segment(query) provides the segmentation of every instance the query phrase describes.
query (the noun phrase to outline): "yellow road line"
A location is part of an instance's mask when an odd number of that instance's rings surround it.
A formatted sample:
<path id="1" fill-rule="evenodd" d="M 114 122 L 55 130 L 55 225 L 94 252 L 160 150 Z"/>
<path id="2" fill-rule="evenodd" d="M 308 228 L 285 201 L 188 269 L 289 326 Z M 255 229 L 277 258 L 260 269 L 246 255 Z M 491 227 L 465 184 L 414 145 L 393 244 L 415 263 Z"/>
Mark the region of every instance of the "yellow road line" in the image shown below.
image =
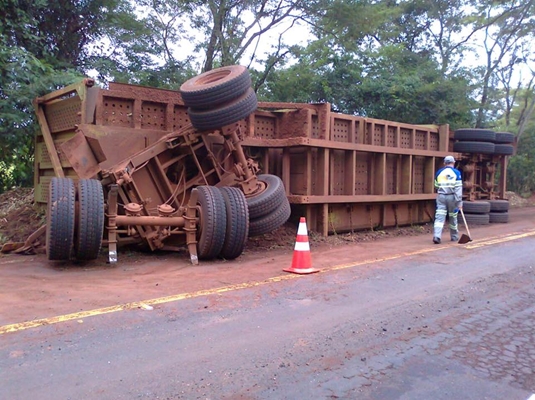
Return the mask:
<path id="1" fill-rule="evenodd" d="M 156 305 L 193 298 L 216 294 L 248 288 L 256 287 L 276 282 L 292 279 L 298 277 L 298 275 L 285 275 L 267 279 L 263 281 L 244 283 L 217 288 L 209 289 L 152 299 L 143 301 L 127 303 L 118 305 L 53 317 L 40 319 L 8 325 L 0 326 L 0 335 L 7 333 L 20 331 L 41 326 L 48 325 L 100 315 L 132 309 L 142 308 L 148 306 Z"/>
<path id="2" fill-rule="evenodd" d="M 502 237 L 496 238 L 497 239 L 486 240 L 466 246 L 467 249 L 473 249 L 500 243 L 502 243 L 527 237 L 535 235 L 535 231 L 529 231 L 529 232 L 518 234 L 513 234 Z"/>
<path id="3" fill-rule="evenodd" d="M 140 308 L 188 299 L 206 296 L 244 289 L 251 288 L 298 278 L 302 277 L 302 275 L 289 274 L 274 277 L 261 281 L 241 283 L 227 286 L 168 296 L 136 302 L 127 303 L 118 305 L 63 315 L 7 325 L 0 326 L 0 335 L 63 322 L 75 320 L 127 310 Z M 391 256 L 338 265 L 322 268 L 321 272 L 325 272 L 341 270 L 365 265 L 378 263 L 432 252 L 444 249 L 444 246 L 435 246 L 407 253 L 402 253 Z M 482 247 L 523 238 L 535 235 L 535 230 L 524 233 L 511 234 L 503 237 L 492 238 L 464 247 L 470 249 Z"/>

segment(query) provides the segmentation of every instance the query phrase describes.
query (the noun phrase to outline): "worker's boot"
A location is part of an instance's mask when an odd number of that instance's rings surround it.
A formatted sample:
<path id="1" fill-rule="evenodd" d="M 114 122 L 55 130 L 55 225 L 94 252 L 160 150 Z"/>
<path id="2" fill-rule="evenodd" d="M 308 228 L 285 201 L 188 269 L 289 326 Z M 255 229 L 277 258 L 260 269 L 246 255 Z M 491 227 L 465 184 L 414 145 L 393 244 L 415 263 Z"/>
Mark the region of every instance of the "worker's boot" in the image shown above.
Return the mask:
<path id="1" fill-rule="evenodd" d="M 438 244 L 440 244 L 441 243 L 441 239 L 438 237 L 433 237 L 433 243 Z"/>

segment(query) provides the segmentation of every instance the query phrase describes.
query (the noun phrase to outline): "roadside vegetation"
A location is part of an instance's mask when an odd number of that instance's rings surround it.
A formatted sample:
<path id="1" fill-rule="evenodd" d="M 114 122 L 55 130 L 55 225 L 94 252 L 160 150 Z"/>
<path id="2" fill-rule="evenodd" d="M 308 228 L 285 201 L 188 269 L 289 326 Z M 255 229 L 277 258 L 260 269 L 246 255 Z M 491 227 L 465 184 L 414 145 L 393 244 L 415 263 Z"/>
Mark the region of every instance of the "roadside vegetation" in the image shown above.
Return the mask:
<path id="1" fill-rule="evenodd" d="M 223 65 L 241 64 L 250 67 L 258 97 L 262 101 L 329 102 L 337 112 L 417 124 L 450 124 L 452 129 L 464 127 L 486 128 L 515 133 L 519 152 L 509 160 L 508 189 L 520 193 L 535 192 L 535 126 L 533 114 L 535 106 L 535 0 L 515 0 L 504 2 L 489 0 L 420 0 L 416 1 L 314 0 L 173 0 L 165 1 L 143 0 L 0 0 L 0 121 L 0 193 L 14 187 L 33 185 L 33 138 L 38 128 L 33 114 L 32 99 L 89 75 L 103 86 L 112 81 L 175 89 L 192 76 Z"/>

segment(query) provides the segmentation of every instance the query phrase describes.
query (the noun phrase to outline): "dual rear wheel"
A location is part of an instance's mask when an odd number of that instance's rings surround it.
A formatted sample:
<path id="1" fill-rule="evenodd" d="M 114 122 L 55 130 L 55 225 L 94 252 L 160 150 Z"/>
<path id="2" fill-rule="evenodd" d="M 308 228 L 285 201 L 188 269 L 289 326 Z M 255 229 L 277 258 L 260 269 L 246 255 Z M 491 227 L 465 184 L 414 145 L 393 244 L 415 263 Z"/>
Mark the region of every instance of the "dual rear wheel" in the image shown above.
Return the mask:
<path id="1" fill-rule="evenodd" d="M 229 187 L 200 186 L 196 188 L 198 192 L 198 205 L 200 221 L 197 238 L 198 259 L 212 259 L 216 257 L 231 259 L 238 257 L 243 252 L 248 237 L 270 232 L 284 224 L 289 218 L 291 211 L 282 182 L 277 176 L 264 174 L 258 177 L 264 189 L 247 200 L 241 189 Z M 104 195 L 102 185 L 98 180 L 80 179 L 77 186 L 71 178 L 52 178 L 49 188 L 48 211 L 47 209 L 46 252 L 49 260 L 68 260 L 72 258 L 83 261 L 96 259 L 100 253 L 104 229 L 105 216 Z"/>
<path id="2" fill-rule="evenodd" d="M 197 186 L 200 223 L 197 238 L 198 259 L 212 259 L 218 256 L 225 259 L 234 259 L 242 253 L 247 240 L 249 228 L 249 213 L 246 200 L 242 191 L 237 188 L 229 187 Z"/>
<path id="3" fill-rule="evenodd" d="M 218 188 L 211 186 L 200 186 L 196 188 L 199 196 L 198 200 L 200 223 L 197 240 L 198 254 L 199 259 L 211 259 L 219 256 L 226 259 L 234 259 L 242 253 L 248 237 L 256 236 L 271 232 L 283 225 L 290 218 L 291 208 L 282 181 L 277 175 L 263 174 L 257 177 L 260 183 L 261 189 L 253 195 L 246 197 L 239 188 L 229 187 Z"/>
<path id="4" fill-rule="evenodd" d="M 101 181 L 81 178 L 76 186 L 71 178 L 55 178 L 50 181 L 47 215 L 46 246 L 48 260 L 68 260 L 73 256 L 78 260 L 92 260 L 97 258 L 100 252 L 104 228 L 104 196 Z M 75 205 L 78 198 L 78 207 Z"/>

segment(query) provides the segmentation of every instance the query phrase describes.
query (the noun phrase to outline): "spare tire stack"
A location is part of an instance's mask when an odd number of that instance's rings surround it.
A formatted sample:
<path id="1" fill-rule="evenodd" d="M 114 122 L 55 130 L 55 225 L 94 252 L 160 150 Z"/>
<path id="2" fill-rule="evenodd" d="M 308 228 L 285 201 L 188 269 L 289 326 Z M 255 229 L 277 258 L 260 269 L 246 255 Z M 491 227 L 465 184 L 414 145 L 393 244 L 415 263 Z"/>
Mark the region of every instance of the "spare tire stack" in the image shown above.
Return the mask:
<path id="1" fill-rule="evenodd" d="M 453 151 L 461 153 L 493 154 L 502 155 L 514 155 L 514 148 L 512 144 L 514 141 L 514 134 L 507 132 L 497 132 L 487 129 L 480 129 L 462 128 L 464 129 L 459 129 L 454 132 L 454 138 L 456 141 L 453 146 Z"/>
<path id="2" fill-rule="evenodd" d="M 180 92 L 185 105 L 188 106 L 188 113 L 192 126 L 199 131 L 212 131 L 237 122 L 254 113 L 257 107 L 257 97 L 251 86 L 251 77 L 246 67 L 238 65 L 231 65 L 208 71 L 193 78 L 181 85 Z M 227 230 L 227 236 L 236 236 L 230 232 L 238 231 L 240 236 L 256 236 L 273 231 L 284 224 L 290 216 L 291 209 L 282 180 L 278 176 L 267 174 L 257 176 L 259 184 L 258 191 L 246 197 L 248 226 L 246 230 L 242 223 L 235 227 L 230 226 Z M 232 243 L 231 238 L 227 238 L 229 248 L 226 252 L 224 247 L 222 253 L 225 258 L 233 258 L 241 253 L 242 247 L 242 239 L 236 244 Z M 237 194 L 222 188 L 225 199 L 229 202 L 227 208 L 233 204 L 234 199 L 228 196 Z M 214 229 L 210 226 L 204 229 Z"/>
<path id="3" fill-rule="evenodd" d="M 181 85 L 180 92 L 185 105 L 188 106 L 188 114 L 193 127 L 201 131 L 214 130 L 239 121 L 247 117 L 257 109 L 257 97 L 251 86 L 251 77 L 246 67 L 238 65 L 232 65 L 208 71 L 193 78 Z"/>
<path id="4" fill-rule="evenodd" d="M 495 148 L 496 133 L 492 130 L 482 129 L 459 129 L 454 132 L 454 138 L 456 141 L 453 146 L 453 152 L 465 153 L 494 154 Z"/>
<path id="5" fill-rule="evenodd" d="M 509 204 L 508 200 L 495 199 L 497 200 L 477 201 L 463 201 L 463 211 L 468 225 L 487 225 L 490 223 L 507 223 L 509 220 L 508 210 L 509 208 Z M 458 218 L 458 222 L 463 223 L 462 218 Z"/>
<path id="6" fill-rule="evenodd" d="M 514 154 L 514 134 L 507 132 L 495 132 L 494 130 L 484 129 L 465 128 L 454 131 L 454 137 L 455 141 L 453 145 L 453 151 L 460 153 L 508 156 Z M 465 201 L 463 210 L 468 224 L 478 225 L 492 223 L 504 223 L 508 222 L 508 216 L 509 202 L 506 200 L 488 200 L 486 201 Z M 476 170 L 474 164 L 470 163 L 461 168 L 468 177 Z M 463 219 L 458 219 L 461 223 Z"/>

